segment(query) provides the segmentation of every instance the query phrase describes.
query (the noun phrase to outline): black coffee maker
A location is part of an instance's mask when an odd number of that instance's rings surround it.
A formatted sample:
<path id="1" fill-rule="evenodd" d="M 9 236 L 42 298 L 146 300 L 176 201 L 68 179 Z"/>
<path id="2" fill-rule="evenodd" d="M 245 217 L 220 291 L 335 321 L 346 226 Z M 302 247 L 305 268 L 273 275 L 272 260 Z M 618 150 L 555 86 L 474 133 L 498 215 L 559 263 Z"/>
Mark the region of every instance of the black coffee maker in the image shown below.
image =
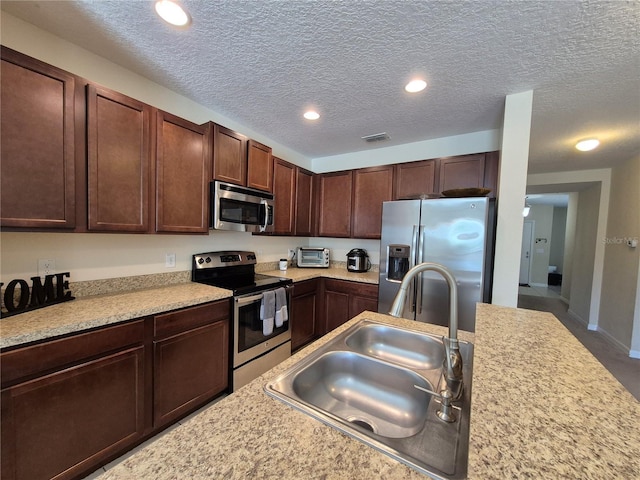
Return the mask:
<path id="1" fill-rule="evenodd" d="M 371 268 L 371 264 L 366 250 L 362 249 L 352 249 L 347 255 L 347 270 L 351 272 L 366 272 Z"/>

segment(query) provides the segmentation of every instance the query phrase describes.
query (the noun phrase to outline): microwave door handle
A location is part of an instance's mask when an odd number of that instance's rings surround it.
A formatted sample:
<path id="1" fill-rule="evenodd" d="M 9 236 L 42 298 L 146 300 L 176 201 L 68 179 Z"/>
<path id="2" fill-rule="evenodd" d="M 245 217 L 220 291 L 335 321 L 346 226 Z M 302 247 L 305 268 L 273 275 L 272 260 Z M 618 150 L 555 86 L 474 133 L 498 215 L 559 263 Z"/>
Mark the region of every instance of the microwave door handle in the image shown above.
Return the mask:
<path id="1" fill-rule="evenodd" d="M 265 232 L 268 224 L 269 212 L 269 206 L 266 200 L 261 200 L 260 203 L 264 208 L 264 221 L 262 225 L 260 225 L 260 232 Z"/>

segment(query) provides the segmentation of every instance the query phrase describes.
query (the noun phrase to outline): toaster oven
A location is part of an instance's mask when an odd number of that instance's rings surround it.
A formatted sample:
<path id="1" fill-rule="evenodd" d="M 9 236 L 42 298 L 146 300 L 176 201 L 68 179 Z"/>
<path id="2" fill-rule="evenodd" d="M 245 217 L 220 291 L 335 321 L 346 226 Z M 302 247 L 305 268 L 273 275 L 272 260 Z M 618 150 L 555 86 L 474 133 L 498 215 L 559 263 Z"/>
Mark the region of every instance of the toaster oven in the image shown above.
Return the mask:
<path id="1" fill-rule="evenodd" d="M 328 268 L 330 261 L 330 251 L 328 248 L 316 247 L 298 247 L 296 255 L 298 267 L 319 268 Z"/>

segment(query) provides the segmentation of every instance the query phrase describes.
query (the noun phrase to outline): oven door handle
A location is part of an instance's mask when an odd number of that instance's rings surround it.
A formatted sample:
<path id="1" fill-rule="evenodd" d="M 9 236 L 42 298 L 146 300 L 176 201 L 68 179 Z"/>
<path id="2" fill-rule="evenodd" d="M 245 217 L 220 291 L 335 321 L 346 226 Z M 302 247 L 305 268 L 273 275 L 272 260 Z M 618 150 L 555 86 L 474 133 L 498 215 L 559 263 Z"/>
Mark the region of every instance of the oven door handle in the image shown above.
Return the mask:
<path id="1" fill-rule="evenodd" d="M 255 295 L 246 297 L 239 297 L 235 298 L 235 302 L 238 306 L 242 306 L 250 304 L 256 301 L 261 300 L 263 296 L 262 294 L 257 294 L 259 295 Z"/>

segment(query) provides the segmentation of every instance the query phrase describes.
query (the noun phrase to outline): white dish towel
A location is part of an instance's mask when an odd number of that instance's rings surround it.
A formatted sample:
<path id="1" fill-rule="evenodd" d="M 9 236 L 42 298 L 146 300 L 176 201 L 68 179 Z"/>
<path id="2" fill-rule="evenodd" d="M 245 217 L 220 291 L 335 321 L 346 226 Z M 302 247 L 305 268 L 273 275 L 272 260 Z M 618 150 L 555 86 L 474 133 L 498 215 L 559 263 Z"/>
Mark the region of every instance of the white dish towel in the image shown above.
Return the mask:
<path id="1" fill-rule="evenodd" d="M 275 290 L 275 327 L 282 327 L 283 323 L 288 320 L 288 316 L 287 301 L 286 292 L 285 288 L 279 288 Z"/>
<path id="2" fill-rule="evenodd" d="M 275 294 L 273 290 L 264 292 L 262 297 L 260 309 L 260 319 L 262 320 L 263 330 L 263 335 L 266 336 L 271 335 L 273 332 L 275 312 Z"/>

